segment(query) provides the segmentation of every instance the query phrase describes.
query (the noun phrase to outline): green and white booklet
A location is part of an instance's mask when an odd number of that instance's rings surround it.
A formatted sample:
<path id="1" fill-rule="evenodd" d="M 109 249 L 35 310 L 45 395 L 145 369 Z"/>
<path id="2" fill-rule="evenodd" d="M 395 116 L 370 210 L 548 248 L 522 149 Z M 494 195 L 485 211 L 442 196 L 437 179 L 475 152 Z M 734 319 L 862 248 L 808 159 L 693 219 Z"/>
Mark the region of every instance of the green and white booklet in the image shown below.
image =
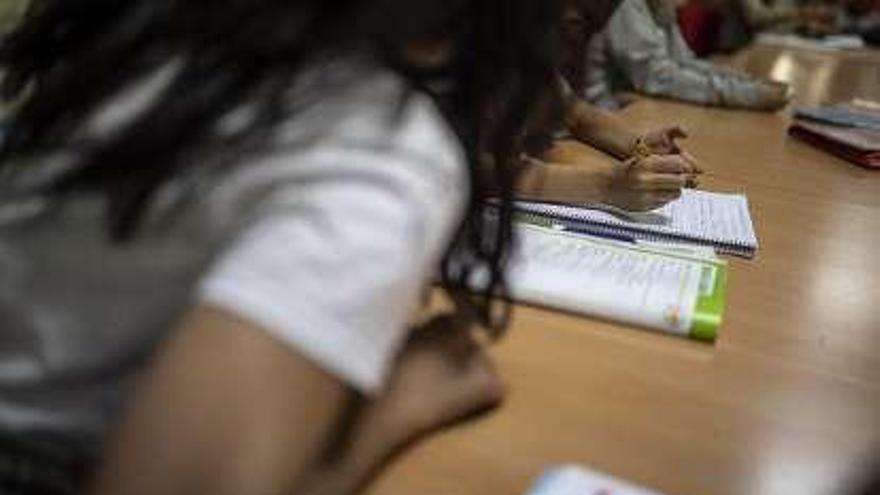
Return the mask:
<path id="1" fill-rule="evenodd" d="M 716 340 L 723 319 L 727 282 L 727 263 L 715 256 L 713 251 L 707 248 L 624 242 L 572 233 L 526 223 L 517 223 L 519 243 L 508 273 L 510 288 L 513 298 L 519 301 L 598 317 L 709 342 Z"/>

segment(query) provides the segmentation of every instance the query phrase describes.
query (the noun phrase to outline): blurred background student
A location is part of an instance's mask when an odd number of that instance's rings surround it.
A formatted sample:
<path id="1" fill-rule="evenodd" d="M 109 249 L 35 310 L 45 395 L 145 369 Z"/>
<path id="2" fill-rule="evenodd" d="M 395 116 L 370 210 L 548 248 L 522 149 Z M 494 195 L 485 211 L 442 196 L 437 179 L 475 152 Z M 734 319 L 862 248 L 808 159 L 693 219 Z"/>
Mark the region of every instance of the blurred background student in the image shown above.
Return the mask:
<path id="1" fill-rule="evenodd" d="M 2 42 L 3 94 L 12 97 L 31 87 L 31 95 L 15 114 L 0 157 L 0 490 L 5 494 L 79 494 L 93 478 L 96 494 L 352 494 L 410 442 L 498 404 L 502 388 L 474 331 L 480 325 L 497 336 L 507 323 L 503 272 L 512 246 L 511 204 L 522 154 L 540 154 L 530 135 L 548 125 L 536 118 L 538 101 L 555 108 L 561 8 L 558 1 L 378 0 L 343 2 L 272 0 L 128 0 L 34 0 L 24 23 Z M 423 294 L 438 271 L 455 305 L 452 314 L 419 316 Z M 498 198 L 502 221 L 488 223 L 485 199 Z M 478 270 L 489 275 L 472 292 L 463 290 L 468 274 Z M 484 151 L 494 159 L 488 168 L 480 160 Z"/>
<path id="2" fill-rule="evenodd" d="M 813 2 L 777 0 L 731 0 L 730 14 L 724 18 L 724 24 L 743 23 L 742 29 L 746 35 L 741 43 L 753 39 L 755 34 L 763 31 L 790 32 L 798 32 L 806 35 L 817 36 L 829 34 L 833 31 L 833 7 L 817 2 Z M 722 25 L 722 35 L 729 36 L 731 31 L 737 29 Z M 728 48 L 737 46 L 727 42 Z"/>
<path id="3" fill-rule="evenodd" d="M 852 34 L 861 37 L 867 44 L 875 46 L 880 46 L 880 0 L 843 0 L 840 5 L 837 14 L 835 25 L 839 32 L 845 34 Z"/>
<path id="4" fill-rule="evenodd" d="M 790 89 L 786 84 L 761 79 L 697 59 L 682 37 L 678 24 L 675 7 L 671 0 L 623 0 L 603 31 L 591 40 L 581 63 L 585 64 L 580 96 L 602 108 L 615 109 L 622 105 L 618 93 L 624 91 L 637 91 L 645 94 L 701 104 L 735 108 L 773 111 L 784 107 L 791 98 Z"/>
<path id="5" fill-rule="evenodd" d="M 836 17 L 844 2 L 826 2 L 805 0 L 685 0 L 679 4 L 678 14 L 682 32 L 691 49 L 701 57 L 714 53 L 729 53 L 744 48 L 763 32 L 795 34 L 814 37 L 840 33 Z"/>

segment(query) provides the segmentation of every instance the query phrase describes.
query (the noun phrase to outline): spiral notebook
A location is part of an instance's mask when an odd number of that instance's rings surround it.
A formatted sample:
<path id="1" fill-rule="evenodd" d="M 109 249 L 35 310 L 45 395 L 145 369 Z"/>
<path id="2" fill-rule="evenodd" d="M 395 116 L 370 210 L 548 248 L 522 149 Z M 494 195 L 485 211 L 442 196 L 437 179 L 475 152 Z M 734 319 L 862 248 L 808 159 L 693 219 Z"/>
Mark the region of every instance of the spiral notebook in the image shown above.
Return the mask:
<path id="1" fill-rule="evenodd" d="M 569 231 L 633 241 L 637 240 L 667 243 L 684 243 L 712 247 L 720 253 L 752 258 L 758 249 L 758 241 L 755 234 L 747 200 L 744 195 L 715 193 L 689 189 L 683 191 L 680 198 L 659 209 L 643 213 L 633 213 L 602 206 L 585 206 L 565 205 L 534 202 L 517 202 L 514 207 L 525 220 L 564 228 Z"/>

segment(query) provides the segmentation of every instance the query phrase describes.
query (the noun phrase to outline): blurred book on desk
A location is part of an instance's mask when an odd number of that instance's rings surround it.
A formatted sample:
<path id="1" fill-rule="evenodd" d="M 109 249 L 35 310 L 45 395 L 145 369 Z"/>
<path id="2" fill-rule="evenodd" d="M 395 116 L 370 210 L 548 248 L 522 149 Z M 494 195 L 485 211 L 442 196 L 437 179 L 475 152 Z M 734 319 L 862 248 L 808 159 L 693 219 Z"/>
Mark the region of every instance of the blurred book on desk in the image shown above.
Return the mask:
<path id="1" fill-rule="evenodd" d="M 855 101 L 849 103 L 802 109 L 797 110 L 794 121 L 788 130 L 791 135 L 807 143 L 860 166 L 870 168 L 880 168 L 880 108 L 875 102 Z"/>
<path id="2" fill-rule="evenodd" d="M 818 123 L 848 128 L 871 129 L 880 131 L 880 104 L 864 100 L 854 100 L 854 102 L 797 109 L 794 116 L 800 121 L 812 121 Z"/>

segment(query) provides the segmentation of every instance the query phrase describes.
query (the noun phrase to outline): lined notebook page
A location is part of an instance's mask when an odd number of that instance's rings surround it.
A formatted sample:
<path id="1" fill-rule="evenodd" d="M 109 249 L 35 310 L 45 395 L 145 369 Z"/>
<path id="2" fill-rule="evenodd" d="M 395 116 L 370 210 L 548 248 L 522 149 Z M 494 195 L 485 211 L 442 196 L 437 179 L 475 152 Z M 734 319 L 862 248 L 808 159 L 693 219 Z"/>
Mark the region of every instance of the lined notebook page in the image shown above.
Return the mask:
<path id="1" fill-rule="evenodd" d="M 619 227 L 638 232 L 669 234 L 700 240 L 724 243 L 752 248 L 756 248 L 758 243 L 755 235 L 746 197 L 742 195 L 715 193 L 685 189 L 679 199 L 651 212 L 643 213 L 628 213 L 606 207 L 593 208 L 528 202 L 518 202 L 517 207 L 523 211 L 565 219 Z"/>

